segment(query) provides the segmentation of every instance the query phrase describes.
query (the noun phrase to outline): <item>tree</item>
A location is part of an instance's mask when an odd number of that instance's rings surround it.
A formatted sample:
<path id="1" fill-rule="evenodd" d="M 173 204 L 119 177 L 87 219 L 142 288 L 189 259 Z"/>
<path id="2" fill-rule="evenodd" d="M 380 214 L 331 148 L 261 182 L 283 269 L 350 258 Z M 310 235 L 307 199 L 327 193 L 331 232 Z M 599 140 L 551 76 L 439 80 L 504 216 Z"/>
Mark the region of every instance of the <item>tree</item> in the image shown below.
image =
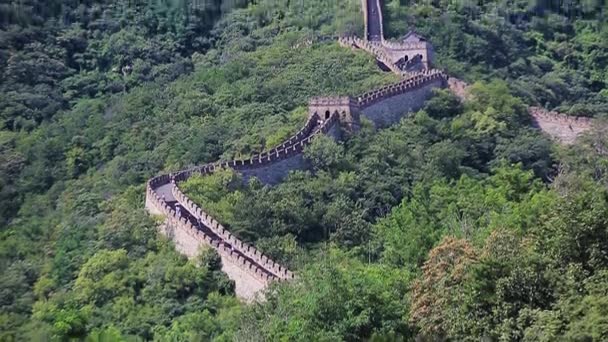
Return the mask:
<path id="1" fill-rule="evenodd" d="M 329 172 L 339 166 L 343 158 L 344 148 L 330 138 L 325 136 L 319 136 L 314 139 L 310 145 L 306 147 L 304 154 L 305 158 L 309 160 L 315 170 L 321 170 Z"/>
<path id="2" fill-rule="evenodd" d="M 464 286 L 464 279 L 468 270 L 477 259 L 477 253 L 467 241 L 446 237 L 430 252 L 427 260 L 422 267 L 421 277 L 414 282 L 412 290 L 412 304 L 410 310 L 410 321 L 418 327 L 422 335 L 432 339 L 443 339 L 450 336 L 458 326 L 467 322 L 459 322 L 461 309 L 460 304 L 463 300 L 462 293 Z"/>

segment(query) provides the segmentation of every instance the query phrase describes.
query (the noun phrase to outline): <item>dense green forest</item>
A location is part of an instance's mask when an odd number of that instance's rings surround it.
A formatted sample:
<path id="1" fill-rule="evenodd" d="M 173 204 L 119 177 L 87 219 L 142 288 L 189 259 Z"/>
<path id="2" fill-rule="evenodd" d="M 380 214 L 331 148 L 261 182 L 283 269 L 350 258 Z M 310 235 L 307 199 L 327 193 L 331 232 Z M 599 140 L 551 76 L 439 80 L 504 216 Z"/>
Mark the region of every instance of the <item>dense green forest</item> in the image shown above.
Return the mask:
<path id="1" fill-rule="evenodd" d="M 236 234 L 297 272 L 297 280 L 273 285 L 263 303 L 246 305 L 235 299 L 233 283 L 220 271 L 220 258 L 210 250 L 189 261 L 155 231 L 157 223 L 143 210 L 146 180 L 157 173 L 263 151 L 296 131 L 306 119 L 306 102 L 311 95 L 356 94 L 398 79 L 381 71 L 369 54 L 342 48 L 328 37 L 364 32 L 359 1 L 191 0 L 126 1 L 2 0 L 0 4 L 0 270 L 0 341 L 69 340 L 272 341 L 399 340 L 602 341 L 608 339 L 608 142 L 606 118 L 608 111 L 608 33 L 601 1 L 500 1 L 470 2 L 385 0 L 385 35 L 396 38 L 414 26 L 435 45 L 437 67 L 472 83 L 470 99 L 463 103 L 448 91 L 438 91 L 423 109 L 390 128 L 377 131 L 366 121 L 359 133 L 340 143 L 320 137 L 304 152 L 313 169 L 291 173 L 286 181 L 274 187 L 244 181 L 229 169 L 204 178 L 190 178 L 183 189 Z M 558 146 L 531 127 L 526 105 L 540 105 L 570 114 L 597 117 L 596 129 L 571 146 Z"/>

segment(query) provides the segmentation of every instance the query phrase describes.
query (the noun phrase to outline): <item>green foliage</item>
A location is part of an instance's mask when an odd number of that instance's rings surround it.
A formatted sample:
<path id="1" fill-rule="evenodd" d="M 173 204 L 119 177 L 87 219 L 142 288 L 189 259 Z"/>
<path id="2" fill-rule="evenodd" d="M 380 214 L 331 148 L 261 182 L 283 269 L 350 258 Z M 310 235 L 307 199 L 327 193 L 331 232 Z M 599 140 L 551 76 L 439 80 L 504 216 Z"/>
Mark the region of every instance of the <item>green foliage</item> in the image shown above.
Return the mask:
<path id="1" fill-rule="evenodd" d="M 309 160 L 315 170 L 320 171 L 318 170 L 328 171 L 335 169 L 339 162 L 343 157 L 344 152 L 342 147 L 329 137 L 323 136 L 315 138 L 311 145 L 307 147 L 304 153 L 305 158 Z"/>
<path id="2" fill-rule="evenodd" d="M 438 91 L 425 107 L 391 128 L 377 131 L 365 120 L 360 132 L 339 143 L 320 137 L 304 153 L 313 166 L 312 172 L 293 172 L 283 184 L 267 188 L 255 181 L 245 184 L 237 173 L 227 169 L 208 177 L 193 177 L 182 185 L 190 197 L 239 236 L 298 273 L 296 281 L 272 285 L 265 302 L 244 306 L 234 298 L 234 285 L 221 271 L 220 257 L 209 249 L 190 262 L 176 253 L 168 242 L 157 236 L 156 224 L 143 210 L 144 181 L 157 173 L 212 161 L 244 157 L 273 147 L 299 129 L 306 119 L 305 105 L 311 96 L 356 94 L 398 79 L 379 71 L 373 58 L 364 52 L 340 48 L 327 37 L 345 33 L 362 33 L 361 1 L 222 1 L 84 2 L 28 0 L 2 7 L 0 63 L 0 340 L 178 341 L 203 340 L 409 340 L 417 338 L 459 340 L 606 340 L 608 164 L 605 124 L 573 147 L 559 148 L 530 128 L 524 103 L 539 104 L 577 115 L 599 116 L 606 111 L 606 27 L 597 2 L 491 2 L 483 4 L 417 1 L 383 1 L 386 34 L 395 37 L 413 25 L 435 45 L 438 66 L 475 83 L 465 104 L 446 91 Z"/>
<path id="3" fill-rule="evenodd" d="M 439 1 L 414 1 L 392 0 L 383 2 L 384 36 L 397 38 L 413 27 L 433 43 L 439 64 L 452 75 L 472 80 L 495 78 L 507 79 L 514 92 L 528 103 L 542 105 L 575 115 L 592 116 L 607 112 L 608 108 L 603 91 L 606 87 L 606 80 L 608 48 L 607 41 L 608 28 L 606 24 L 605 5 L 602 1 L 572 1 L 566 2 L 544 1 L 486 1 L 482 3 Z"/>
<path id="4" fill-rule="evenodd" d="M 547 203 L 551 203 L 553 198 L 533 176 L 530 172 L 524 172 L 516 167 L 511 168 L 503 167 L 494 171 L 494 175 L 481 181 L 465 176 L 456 181 L 448 182 L 439 180 L 429 184 L 421 183 L 415 187 L 410 198 L 394 209 L 391 214 L 376 225 L 376 235 L 382 242 L 384 249 L 383 255 L 385 260 L 397 265 L 420 265 L 425 258 L 428 251 L 446 234 L 476 239 L 482 238 L 495 229 L 507 227 L 516 230 L 525 231 L 538 224 L 540 215 L 545 212 Z"/>
<path id="5" fill-rule="evenodd" d="M 330 247 L 323 253 L 316 262 L 301 272 L 297 280 L 287 285 L 278 287 L 269 293 L 266 302 L 252 306 L 244 313 L 240 327 L 234 337 L 249 340 L 331 341 L 338 340 L 355 340 L 369 338 L 373 333 L 381 334 L 391 332 L 409 336 L 410 332 L 403 319 L 407 305 L 406 296 L 407 289 L 411 277 L 408 273 L 378 265 L 367 265 Z"/>

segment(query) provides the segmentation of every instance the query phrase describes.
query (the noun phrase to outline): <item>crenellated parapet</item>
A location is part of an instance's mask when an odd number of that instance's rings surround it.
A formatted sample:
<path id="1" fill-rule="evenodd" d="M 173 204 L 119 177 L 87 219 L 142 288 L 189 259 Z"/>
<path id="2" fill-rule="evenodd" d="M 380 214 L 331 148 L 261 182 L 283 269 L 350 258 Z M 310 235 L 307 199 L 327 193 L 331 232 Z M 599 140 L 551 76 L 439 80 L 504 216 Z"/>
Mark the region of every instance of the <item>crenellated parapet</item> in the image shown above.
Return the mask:
<path id="1" fill-rule="evenodd" d="M 188 215 L 184 212 L 197 212 L 197 207 L 184 195 L 176 191 L 172 192 L 177 202 L 184 206 L 178 208 L 159 196 L 155 189 L 167 184 L 171 177 L 167 174 L 151 179 L 148 183 L 146 193 L 147 208 L 151 211 L 150 205 L 156 210 L 156 214 L 164 216 L 162 232 L 175 242 L 177 250 L 189 257 L 196 257 L 201 247 L 206 246 L 214 249 L 221 256 L 224 271 L 237 280 L 237 294 L 244 284 L 250 288 L 262 289 L 271 281 L 287 280 L 293 278 L 293 274 L 283 267 L 274 262 L 251 247 L 233 238 L 225 240 L 221 237 L 204 229 Z M 207 223 L 219 232 L 225 230 L 214 220 Z M 239 293 L 249 293 L 245 299 L 252 300 L 254 294 L 246 288 Z M 199 213 L 203 212 L 198 208 Z"/>
<path id="2" fill-rule="evenodd" d="M 341 46 L 354 48 L 361 49 L 375 56 L 375 58 L 387 68 L 391 71 L 395 73 L 401 75 L 403 70 L 400 70 L 391 57 L 386 52 L 383 48 L 381 42 L 373 42 L 366 40 L 361 39 L 353 36 L 347 37 L 341 37 L 337 40 Z"/>
<path id="3" fill-rule="evenodd" d="M 431 44 L 425 41 L 398 43 L 384 40 L 380 41 L 371 41 L 352 36 L 340 37 L 338 41 L 341 46 L 355 48 L 363 50 L 371 54 L 384 66 L 391 71 L 399 75 L 404 76 L 408 73 L 414 71 L 415 67 L 419 66 L 418 70 L 427 70 L 431 69 L 434 52 Z"/>
<path id="4" fill-rule="evenodd" d="M 387 49 L 398 51 L 420 50 L 423 49 L 427 48 L 427 47 L 429 43 L 427 42 L 398 42 L 386 40 L 382 41 L 382 46 Z"/>
<path id="5" fill-rule="evenodd" d="M 553 111 L 550 111 L 540 107 L 529 107 L 528 111 L 532 117 L 535 126 L 559 141 L 565 144 L 572 144 L 579 135 L 591 129 L 593 120 L 587 117 L 575 117 Z"/>
<path id="6" fill-rule="evenodd" d="M 329 135 L 339 138 L 340 128 L 355 132 L 359 125 L 359 116 L 362 110 L 386 100 L 393 101 L 400 96 L 420 105 L 425 99 L 415 94 L 419 89 L 432 86 L 446 75 L 437 71 L 426 71 L 416 74 L 410 78 L 355 97 L 341 96 L 312 98 L 309 102 L 309 113 L 307 121 L 301 129 L 282 143 L 267 151 L 244 158 L 227 161 L 220 161 L 186 169 L 175 173 L 157 176 L 148 181 L 146 193 L 146 207 L 151 213 L 164 216 L 165 220 L 163 232 L 174 241 L 178 250 L 193 258 L 202 244 L 209 246 L 219 253 L 226 267 L 225 271 L 237 284 L 237 293 L 247 297 L 259 289 L 264 288 L 269 281 L 293 279 L 294 275 L 288 269 L 272 260 L 252 246 L 243 242 L 231 233 L 215 219 L 192 201 L 180 190 L 179 184 L 194 175 L 208 175 L 218 170 L 230 168 L 245 175 L 250 175 L 263 178 L 279 169 L 285 171 L 306 167 L 302 154 L 306 147 L 311 144 L 317 135 Z M 269 178 L 268 183 L 273 184 L 284 176 L 284 172 L 275 178 Z"/>
<path id="7" fill-rule="evenodd" d="M 340 40 L 340 44 L 344 45 L 348 45 L 362 49 L 374 55 L 378 61 L 392 71 L 400 75 L 407 72 L 431 69 L 433 57 L 433 47 L 425 38 L 412 31 L 408 32 L 400 41 L 389 41 L 384 39 L 383 24 L 383 19 L 380 0 L 362 0 L 362 6 L 364 14 L 365 28 L 365 39 L 362 40 L 354 37 Z"/>
<path id="8" fill-rule="evenodd" d="M 363 109 L 391 97 L 406 93 L 420 87 L 424 87 L 431 82 L 438 80 L 445 86 L 448 79 L 448 77 L 442 70 L 427 70 L 413 74 L 411 77 L 399 82 L 382 87 L 360 95 L 356 98 L 359 108 Z"/>
<path id="9" fill-rule="evenodd" d="M 214 233 L 221 238 L 222 244 L 232 251 L 236 250 L 243 255 L 243 260 L 249 260 L 249 263 L 258 268 L 269 273 L 269 277 L 262 280 L 275 279 L 288 280 L 294 277 L 293 273 L 286 268 L 275 262 L 252 246 L 243 242 L 232 234 L 222 225 L 210 215 L 205 212 L 186 196 L 181 191 L 176 183 L 173 183 L 172 189 L 173 195 L 180 205 L 194 215 L 196 219 L 209 228 Z"/>

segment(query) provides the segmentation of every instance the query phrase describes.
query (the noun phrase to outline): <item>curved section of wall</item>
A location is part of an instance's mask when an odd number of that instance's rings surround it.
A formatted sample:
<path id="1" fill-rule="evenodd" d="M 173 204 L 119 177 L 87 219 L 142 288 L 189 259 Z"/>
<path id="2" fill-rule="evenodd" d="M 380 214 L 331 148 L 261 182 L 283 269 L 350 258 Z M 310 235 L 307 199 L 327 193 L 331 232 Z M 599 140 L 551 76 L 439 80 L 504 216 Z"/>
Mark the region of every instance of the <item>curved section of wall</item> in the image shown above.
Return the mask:
<path id="1" fill-rule="evenodd" d="M 528 110 L 533 119 L 534 126 L 556 139 L 565 144 L 572 144 L 579 135 L 591 129 L 592 123 L 592 119 L 587 117 L 575 117 L 553 111 L 549 111 L 540 107 L 529 107 Z"/>
<path id="2" fill-rule="evenodd" d="M 226 250 L 230 250 L 233 254 L 251 265 L 250 267 L 257 267 L 263 273 L 267 273 L 268 279 L 260 279 L 263 281 L 270 279 L 290 279 L 294 276 L 289 270 L 275 262 L 260 252 L 252 246 L 244 243 L 233 235 L 227 230 L 216 220 L 210 215 L 205 212 L 181 192 L 177 185 L 173 182 L 172 191 L 174 196 L 179 204 L 186 210 L 193 215 L 196 220 L 199 227 L 203 226 L 208 228 L 212 232 L 206 236 L 212 236 L 210 241 L 217 241 L 218 245 L 222 245 Z"/>
<path id="3" fill-rule="evenodd" d="M 364 8 L 365 22 L 366 27 L 365 31 L 367 40 L 372 41 L 383 41 L 383 32 L 382 13 L 379 0 L 362 0 L 366 2 Z"/>
<path id="4" fill-rule="evenodd" d="M 176 173 L 157 176 L 148 181 L 146 192 L 146 208 L 152 214 L 165 216 L 161 232 L 174 242 L 177 250 L 189 257 L 195 257 L 203 245 L 209 246 L 218 252 L 222 260 L 222 268 L 230 278 L 235 281 L 237 295 L 248 300 L 254 299 L 255 293 L 266 287 L 269 281 L 293 279 L 294 275 L 286 268 L 275 262 L 250 245 L 244 243 L 229 232 L 216 220 L 206 213 L 182 193 L 178 186 L 179 182 L 184 181 L 194 174 L 209 174 L 221 168 L 232 168 L 246 175 L 259 177 L 270 182 L 277 182 L 291 170 L 304 167 L 302 153 L 305 147 L 310 144 L 316 135 L 329 134 L 338 127 L 339 119 L 337 115 L 333 115 L 327 120 L 320 120 L 318 116 L 312 115 L 301 130 L 281 144 L 266 152 L 244 159 L 213 163 L 180 171 Z"/>
<path id="5" fill-rule="evenodd" d="M 414 89 L 439 79 L 445 87 L 448 77 L 444 72 L 439 70 L 428 70 L 415 73 L 414 73 L 408 78 L 396 83 L 392 84 L 367 92 L 356 97 L 357 102 L 361 110 L 394 96 L 405 94 Z"/>
<path id="6" fill-rule="evenodd" d="M 236 284 L 237 295 L 248 300 L 253 299 L 256 292 L 265 287 L 270 281 L 291 279 L 295 276 L 289 270 L 270 259 L 254 247 L 243 242 L 230 233 L 227 229 L 188 198 L 179 188 L 179 184 L 195 174 L 208 175 L 219 169 L 231 168 L 243 174 L 245 178 L 256 177 L 268 184 L 275 184 L 283 179 L 289 171 L 308 167 L 302 153 L 317 135 L 327 135 L 339 139 L 342 125 L 353 125 L 353 120 L 358 119 L 358 115 L 346 115 L 347 107 L 364 114 L 380 125 L 386 125 L 397 121 L 405 112 L 394 112 L 394 107 L 413 111 L 423 105 L 432 88 L 445 85 L 446 76 L 440 71 L 427 71 L 416 74 L 411 78 L 369 92 L 354 98 L 334 98 L 325 105 L 334 106 L 334 110 L 327 110 L 323 119 L 313 110 L 303 128 L 283 143 L 267 151 L 248 158 L 229 161 L 221 161 L 183 170 L 174 174 L 162 175 L 153 178 L 148 181 L 146 193 L 146 207 L 150 213 L 164 216 L 165 220 L 161 232 L 174 241 L 177 250 L 190 257 L 196 256 L 201 246 L 206 245 L 216 250 L 222 259 L 223 269 Z M 311 101 L 311 106 L 321 106 L 320 100 Z"/>
<path id="7" fill-rule="evenodd" d="M 376 59 L 393 72 L 399 75 L 403 72 L 395 65 L 392 59 L 383 49 L 381 44 L 361 39 L 357 37 L 339 37 L 339 45 L 346 47 L 352 47 L 361 49 L 375 56 Z"/>
<path id="8" fill-rule="evenodd" d="M 444 88 L 447 84 L 447 76 L 444 72 L 437 70 L 426 70 L 414 74 L 409 78 L 394 84 L 389 85 L 360 95 L 356 98 L 362 115 L 368 118 L 374 123 L 376 127 L 385 127 L 393 124 L 397 122 L 408 113 L 419 110 L 424 104 L 426 100 L 432 96 L 432 90 L 435 88 Z"/>

